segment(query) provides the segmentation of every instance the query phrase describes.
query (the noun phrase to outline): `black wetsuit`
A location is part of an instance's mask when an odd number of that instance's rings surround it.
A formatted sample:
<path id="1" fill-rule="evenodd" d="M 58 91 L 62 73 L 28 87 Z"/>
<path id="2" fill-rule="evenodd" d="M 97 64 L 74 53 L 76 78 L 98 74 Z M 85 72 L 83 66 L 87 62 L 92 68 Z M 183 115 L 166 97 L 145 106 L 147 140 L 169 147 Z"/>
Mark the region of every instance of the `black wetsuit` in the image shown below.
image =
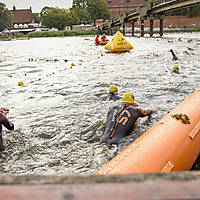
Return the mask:
<path id="1" fill-rule="evenodd" d="M 180 72 L 176 70 L 173 70 L 174 73 L 180 74 Z"/>
<path id="2" fill-rule="evenodd" d="M 4 150 L 2 149 L 3 147 L 2 131 L 2 124 L 4 126 L 9 130 L 14 130 L 14 124 L 8 121 L 8 120 L 1 112 L 0 115 L 0 151 Z"/>
<path id="3" fill-rule="evenodd" d="M 173 50 L 171 48 L 170 52 L 172 53 L 173 59 L 171 60 L 178 60 L 178 59 Z"/>
<path id="4" fill-rule="evenodd" d="M 111 92 L 110 94 L 109 92 L 109 95 L 105 97 L 104 96 L 102 100 L 105 101 L 109 101 L 111 100 L 115 101 L 121 98 L 115 94 Z"/>
<path id="5" fill-rule="evenodd" d="M 144 117 L 151 114 L 153 112 L 151 111 L 146 111 L 145 110 L 146 114 L 143 113 L 141 109 L 137 108 L 127 104 L 122 104 L 121 106 L 119 105 L 112 106 L 107 115 L 107 122 L 105 131 L 103 135 L 101 136 L 100 141 L 102 143 L 113 144 L 117 144 L 119 143 L 121 138 L 130 134 L 134 125 L 136 121 L 139 117 Z"/>

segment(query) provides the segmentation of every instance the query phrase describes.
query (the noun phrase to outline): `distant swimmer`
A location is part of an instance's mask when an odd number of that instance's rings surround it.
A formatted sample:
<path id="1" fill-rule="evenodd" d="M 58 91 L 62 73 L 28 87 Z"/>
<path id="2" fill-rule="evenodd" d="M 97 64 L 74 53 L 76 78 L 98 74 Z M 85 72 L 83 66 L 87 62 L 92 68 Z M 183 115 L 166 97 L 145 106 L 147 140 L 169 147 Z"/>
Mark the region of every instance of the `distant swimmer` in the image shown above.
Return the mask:
<path id="1" fill-rule="evenodd" d="M 178 60 L 178 59 L 173 50 L 174 49 L 170 49 L 169 53 L 170 52 L 171 52 L 173 57 L 172 61 L 173 60 Z"/>
<path id="2" fill-rule="evenodd" d="M 178 65 L 175 65 L 173 68 L 173 72 L 179 74 L 180 74 Z"/>
<path id="3" fill-rule="evenodd" d="M 118 91 L 118 89 L 116 85 L 111 85 L 109 88 L 109 95 L 105 97 L 104 96 L 102 100 L 105 101 L 111 101 L 111 100 L 115 101 L 121 98 L 118 96 L 117 97 Z"/>
<path id="4" fill-rule="evenodd" d="M 4 151 L 5 150 L 5 146 L 3 145 L 2 132 L 2 125 L 4 126 L 9 130 L 14 130 L 14 124 L 11 123 L 11 121 L 10 123 L 6 117 L 7 113 L 9 113 L 9 109 L 5 108 L 0 108 L 0 151 Z"/>
<path id="5" fill-rule="evenodd" d="M 195 50 L 193 48 L 187 47 L 188 50 L 193 51 Z"/>
<path id="6" fill-rule="evenodd" d="M 137 108 L 138 104 L 134 103 L 134 97 L 132 93 L 130 92 L 126 92 L 123 96 L 120 105 L 113 105 L 109 110 L 107 116 L 106 128 L 104 134 L 101 136 L 100 141 L 101 143 L 105 143 L 109 145 L 112 144 L 118 144 L 120 141 L 120 139 L 130 134 L 133 128 L 136 121 L 139 117 L 143 117 L 151 115 L 154 111 L 152 110 L 148 110 L 146 111 L 140 108 Z"/>

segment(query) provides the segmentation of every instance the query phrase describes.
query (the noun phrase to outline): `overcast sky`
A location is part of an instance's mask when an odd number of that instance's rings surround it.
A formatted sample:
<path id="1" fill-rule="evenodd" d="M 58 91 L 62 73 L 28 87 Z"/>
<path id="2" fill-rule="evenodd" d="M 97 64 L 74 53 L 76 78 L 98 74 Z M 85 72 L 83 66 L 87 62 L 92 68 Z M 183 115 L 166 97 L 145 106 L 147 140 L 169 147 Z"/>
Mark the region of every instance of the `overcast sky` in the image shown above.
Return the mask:
<path id="1" fill-rule="evenodd" d="M 70 8 L 72 5 L 72 0 L 0 0 L 0 2 L 3 2 L 10 11 L 13 7 L 14 4 L 17 10 L 18 9 L 29 9 L 31 5 L 32 9 L 32 12 L 39 12 L 41 11 L 43 7 L 47 6 L 52 7 L 66 8 Z"/>

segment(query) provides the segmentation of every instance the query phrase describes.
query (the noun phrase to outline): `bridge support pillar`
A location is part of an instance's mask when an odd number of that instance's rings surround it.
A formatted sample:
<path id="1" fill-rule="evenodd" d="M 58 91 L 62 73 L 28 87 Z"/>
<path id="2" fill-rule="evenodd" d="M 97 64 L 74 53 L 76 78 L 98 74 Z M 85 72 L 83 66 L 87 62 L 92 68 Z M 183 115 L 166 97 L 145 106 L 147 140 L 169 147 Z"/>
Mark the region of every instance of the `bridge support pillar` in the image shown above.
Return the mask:
<path id="1" fill-rule="evenodd" d="M 125 29 L 126 25 L 125 27 L 125 23 L 123 23 L 123 34 L 124 36 L 126 32 Z"/>
<path id="2" fill-rule="evenodd" d="M 110 28 L 109 33 L 110 31 L 110 35 L 112 35 L 112 28 Z"/>
<path id="3" fill-rule="evenodd" d="M 145 36 L 144 35 L 144 19 L 142 19 L 141 22 L 141 37 Z"/>
<path id="4" fill-rule="evenodd" d="M 153 19 L 150 19 L 150 37 L 154 36 L 153 35 Z"/>
<path id="5" fill-rule="evenodd" d="M 160 19 L 160 36 L 163 36 L 163 19 Z"/>
<path id="6" fill-rule="evenodd" d="M 133 21 L 131 22 L 132 26 L 132 37 L 134 37 L 135 29 L 134 30 L 135 26 L 135 21 Z"/>

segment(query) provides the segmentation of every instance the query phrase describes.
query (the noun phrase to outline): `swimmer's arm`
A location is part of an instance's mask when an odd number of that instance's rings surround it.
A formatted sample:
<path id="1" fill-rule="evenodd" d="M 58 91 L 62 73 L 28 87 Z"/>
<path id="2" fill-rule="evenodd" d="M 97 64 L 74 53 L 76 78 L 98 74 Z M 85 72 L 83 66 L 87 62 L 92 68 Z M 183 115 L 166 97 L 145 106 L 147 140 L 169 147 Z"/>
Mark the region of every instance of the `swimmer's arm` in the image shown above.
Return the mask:
<path id="1" fill-rule="evenodd" d="M 148 116 L 155 112 L 154 110 L 147 110 L 139 109 L 141 113 L 145 116 Z"/>
<path id="2" fill-rule="evenodd" d="M 9 130 L 14 130 L 14 124 L 8 121 L 8 120 L 1 112 L 0 117 L 0 124 L 1 124 L 7 128 Z"/>

